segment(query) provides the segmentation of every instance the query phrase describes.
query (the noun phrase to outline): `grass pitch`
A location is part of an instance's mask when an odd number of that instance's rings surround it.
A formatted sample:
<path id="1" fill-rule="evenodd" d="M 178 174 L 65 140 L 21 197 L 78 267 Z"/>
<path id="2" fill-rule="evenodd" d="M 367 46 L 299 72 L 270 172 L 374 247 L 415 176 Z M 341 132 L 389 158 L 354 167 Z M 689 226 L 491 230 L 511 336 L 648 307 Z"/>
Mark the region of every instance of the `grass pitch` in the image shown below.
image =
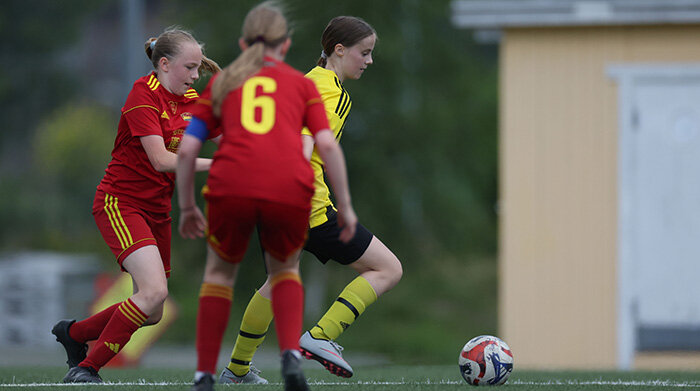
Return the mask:
<path id="1" fill-rule="evenodd" d="M 602 390 L 678 391 L 685 390 L 700 390 L 700 369 L 696 372 L 542 372 L 520 371 L 516 368 L 506 384 L 498 388 L 505 391 Z M 101 385 L 66 385 L 59 382 L 67 370 L 63 367 L 2 367 L 0 371 L 0 390 L 92 390 L 117 390 L 121 391 L 142 390 L 188 390 L 193 372 L 189 370 L 177 369 L 102 369 L 101 374 L 106 383 Z M 472 389 L 460 377 L 457 365 L 425 366 L 383 366 L 360 368 L 352 379 L 342 379 L 329 374 L 320 368 L 314 368 L 313 362 L 307 362 L 305 371 L 312 390 L 361 390 L 365 391 L 423 390 L 427 391 Z M 217 385 L 217 390 L 283 390 L 281 379 L 277 369 L 266 369 L 262 374 L 273 384 L 267 385 Z"/>

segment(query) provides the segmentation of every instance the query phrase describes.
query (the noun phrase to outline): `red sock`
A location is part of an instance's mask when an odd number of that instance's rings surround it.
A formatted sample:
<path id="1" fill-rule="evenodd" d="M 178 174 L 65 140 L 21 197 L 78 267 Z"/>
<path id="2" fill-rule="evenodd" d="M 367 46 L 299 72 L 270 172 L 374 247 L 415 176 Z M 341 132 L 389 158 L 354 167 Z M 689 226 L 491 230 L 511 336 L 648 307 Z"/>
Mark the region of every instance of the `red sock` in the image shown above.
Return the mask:
<path id="1" fill-rule="evenodd" d="M 69 334 L 71 338 L 78 342 L 84 343 L 85 342 L 95 340 L 98 338 L 115 311 L 121 303 L 117 303 L 83 320 L 72 324 L 69 330 Z"/>
<path id="2" fill-rule="evenodd" d="M 304 296 L 303 286 L 299 275 L 295 273 L 282 273 L 272 278 L 272 305 L 275 321 L 275 326 L 281 352 L 290 349 L 299 350 L 299 339 L 301 335 L 303 318 Z"/>
<path id="3" fill-rule="evenodd" d="M 216 372 L 217 361 L 222 340 L 227 326 L 233 295 L 233 291 L 231 287 L 220 285 L 207 283 L 203 283 L 200 290 L 197 318 L 196 341 L 197 359 L 197 371 L 213 374 Z"/>
<path id="4" fill-rule="evenodd" d="M 148 316 L 142 311 L 129 299 L 119 305 L 117 310 L 114 311 L 112 316 L 97 340 L 94 347 L 90 351 L 86 359 L 79 364 L 79 366 L 92 368 L 98 370 L 119 352 L 130 339 L 132 334 L 145 322 Z"/>

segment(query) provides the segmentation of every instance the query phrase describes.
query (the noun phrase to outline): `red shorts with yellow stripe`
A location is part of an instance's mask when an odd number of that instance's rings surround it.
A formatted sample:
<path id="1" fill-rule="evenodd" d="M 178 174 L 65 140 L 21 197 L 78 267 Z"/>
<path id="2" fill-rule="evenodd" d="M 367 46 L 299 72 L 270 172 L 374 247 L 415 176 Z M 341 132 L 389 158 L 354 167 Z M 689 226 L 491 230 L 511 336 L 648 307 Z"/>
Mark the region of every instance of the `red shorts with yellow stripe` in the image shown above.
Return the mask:
<path id="1" fill-rule="evenodd" d="M 223 260 L 232 263 L 237 263 L 241 261 L 245 253 L 253 231 L 257 226 L 260 242 L 264 250 L 277 259 L 283 261 L 295 251 L 301 249 L 307 237 L 310 202 L 308 207 L 299 207 L 260 199 L 229 196 L 212 196 L 205 192 L 205 197 L 207 201 L 207 210 L 208 230 L 207 239 L 210 246 Z"/>
<path id="2" fill-rule="evenodd" d="M 149 245 L 157 246 L 162 260 L 166 276 L 170 277 L 171 218 L 168 213 L 154 213 L 143 210 L 98 189 L 93 204 L 93 215 L 101 234 L 115 256 L 121 268 L 125 271 L 122 265 L 123 261 L 136 250 Z"/>

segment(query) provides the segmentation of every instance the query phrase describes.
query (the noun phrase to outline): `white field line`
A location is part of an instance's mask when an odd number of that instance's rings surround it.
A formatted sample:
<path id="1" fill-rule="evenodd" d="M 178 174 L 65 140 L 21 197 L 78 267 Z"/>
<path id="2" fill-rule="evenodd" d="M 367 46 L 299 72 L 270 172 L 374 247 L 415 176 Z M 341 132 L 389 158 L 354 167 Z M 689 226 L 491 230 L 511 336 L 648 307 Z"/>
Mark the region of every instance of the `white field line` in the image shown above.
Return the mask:
<path id="1" fill-rule="evenodd" d="M 514 380 L 507 383 L 513 385 L 554 386 L 584 386 L 588 385 L 630 387 L 628 386 L 657 387 L 696 388 L 700 387 L 700 382 L 675 382 L 668 380 L 636 381 L 626 381 L 622 380 L 612 381 L 605 381 L 601 380 L 593 381 L 561 381 L 533 382 Z M 17 388 L 26 387 L 70 387 L 93 386 L 107 386 L 111 387 L 120 386 L 186 386 L 192 384 L 189 382 L 153 382 L 139 381 L 137 382 L 106 382 L 101 384 L 87 383 L 74 384 L 58 383 L 0 383 L 0 388 L 7 387 L 13 387 Z M 309 381 L 309 385 L 347 386 L 368 385 L 422 385 L 443 384 L 447 385 L 464 384 L 463 381 L 446 380 L 434 381 L 429 380 L 423 381 L 403 381 L 367 381 L 345 382 Z M 282 385 L 282 383 L 270 383 L 270 385 Z"/>
<path id="2" fill-rule="evenodd" d="M 507 384 L 522 385 L 549 386 L 574 385 L 574 386 L 583 385 L 621 386 L 626 387 L 630 386 L 655 387 L 663 386 L 664 387 L 676 387 L 680 388 L 689 387 L 697 388 L 700 387 L 700 382 L 675 382 L 668 380 L 635 381 L 620 380 L 614 381 L 605 381 L 601 380 L 587 381 L 566 381 L 556 380 L 558 381 L 537 382 L 517 381 L 507 382 Z"/>

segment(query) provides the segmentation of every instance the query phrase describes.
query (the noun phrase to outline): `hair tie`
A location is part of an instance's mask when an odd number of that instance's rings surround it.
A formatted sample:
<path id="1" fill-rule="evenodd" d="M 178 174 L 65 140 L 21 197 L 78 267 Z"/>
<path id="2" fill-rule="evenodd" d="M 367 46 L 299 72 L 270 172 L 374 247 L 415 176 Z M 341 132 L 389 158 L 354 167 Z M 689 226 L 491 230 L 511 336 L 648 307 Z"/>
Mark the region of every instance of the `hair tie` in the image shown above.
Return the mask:
<path id="1" fill-rule="evenodd" d="M 325 52 L 325 50 L 322 50 L 321 53 L 321 58 L 325 59 L 329 58 L 328 57 Z"/>
<path id="2" fill-rule="evenodd" d="M 255 43 L 259 42 L 266 43 L 265 39 L 262 35 L 258 35 L 253 42 Z"/>
<path id="3" fill-rule="evenodd" d="M 150 45 L 150 49 L 153 51 L 155 47 L 157 40 L 152 40 L 154 41 L 151 41 Z"/>

